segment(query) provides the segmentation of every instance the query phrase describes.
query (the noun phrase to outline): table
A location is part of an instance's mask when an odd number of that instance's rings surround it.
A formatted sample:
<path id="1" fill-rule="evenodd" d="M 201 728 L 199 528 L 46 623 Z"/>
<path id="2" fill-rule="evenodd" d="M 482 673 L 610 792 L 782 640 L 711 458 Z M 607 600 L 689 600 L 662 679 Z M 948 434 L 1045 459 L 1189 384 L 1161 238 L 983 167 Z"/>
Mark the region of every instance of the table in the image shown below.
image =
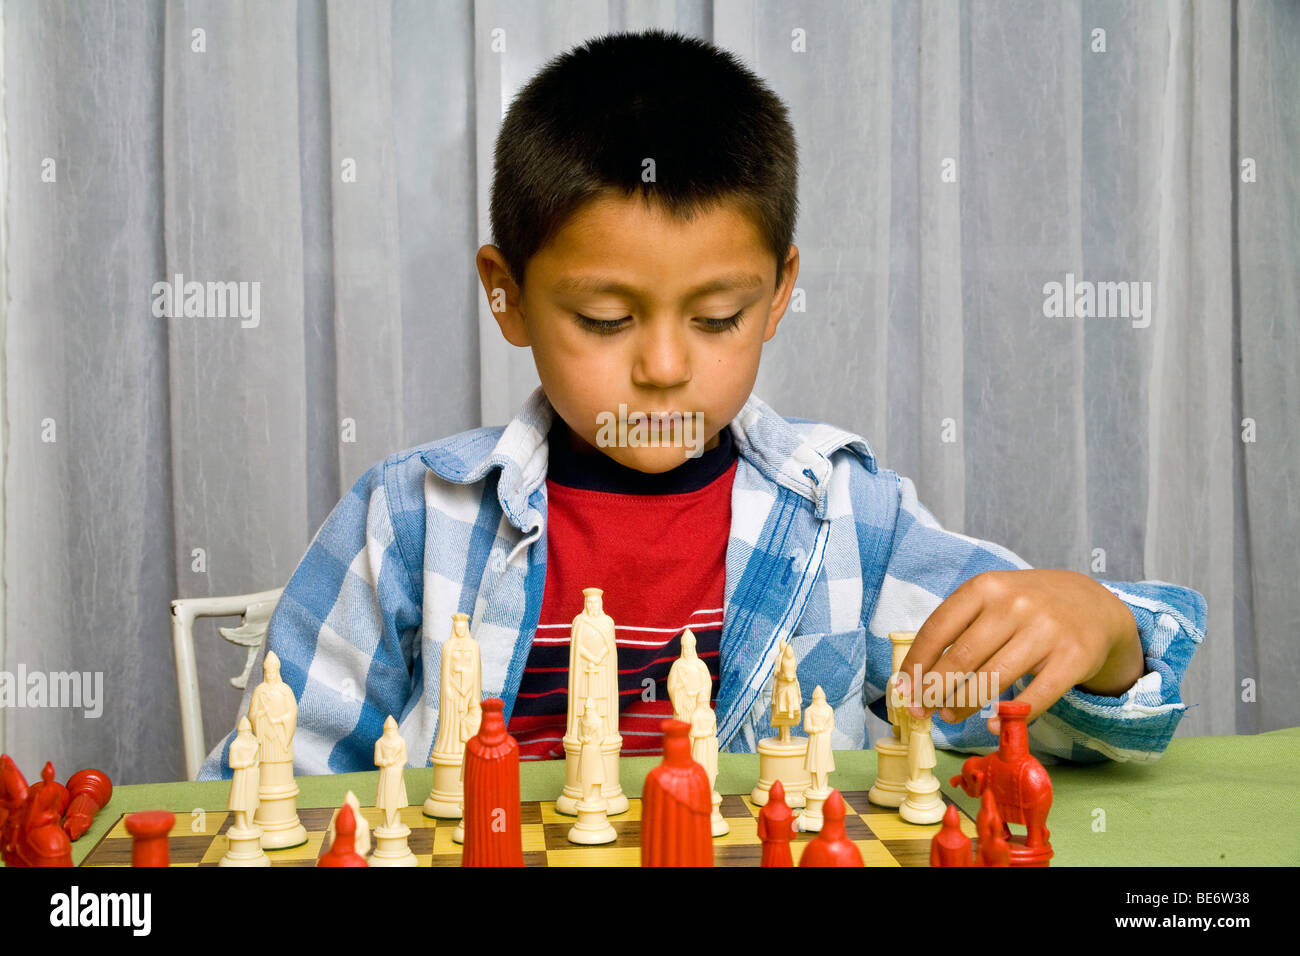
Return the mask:
<path id="1" fill-rule="evenodd" d="M 1160 760 L 1147 764 L 1111 763 L 1091 766 L 1049 765 L 1055 797 L 1048 823 L 1055 852 L 1052 866 L 1215 866 L 1300 864 L 1300 727 L 1256 735 L 1174 739 Z M 122 813 L 148 809 L 170 809 L 180 817 L 199 807 L 225 811 L 229 783 L 224 781 L 151 784 L 118 787 L 90 831 L 73 845 L 73 860 L 79 863 Z M 350 788 L 366 806 L 373 802 L 378 776 L 376 772 L 298 778 L 300 808 L 338 806 Z M 521 765 L 521 799 L 553 800 L 564 784 L 563 761 L 527 762 Z M 838 751 L 831 785 L 845 791 L 867 789 L 875 775 L 875 751 Z M 758 775 L 756 754 L 720 754 L 717 789 L 722 794 L 748 793 Z M 944 791 L 973 817 L 980 802 L 947 784 L 967 755 L 939 751 L 936 773 L 944 783 Z M 621 784 L 630 797 L 640 796 L 644 776 L 659 759 L 641 756 L 621 760 Z M 418 807 L 432 784 L 432 768 L 406 770 L 409 799 Z"/>

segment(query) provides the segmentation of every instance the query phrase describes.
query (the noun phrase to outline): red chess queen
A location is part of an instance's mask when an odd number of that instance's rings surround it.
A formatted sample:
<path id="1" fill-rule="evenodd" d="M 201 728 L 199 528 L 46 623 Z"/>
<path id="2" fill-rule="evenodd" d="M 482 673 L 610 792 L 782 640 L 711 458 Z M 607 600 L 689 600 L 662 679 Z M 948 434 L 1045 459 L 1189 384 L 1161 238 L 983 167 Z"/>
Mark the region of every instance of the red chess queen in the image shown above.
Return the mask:
<path id="1" fill-rule="evenodd" d="M 515 738 L 507 733 L 502 699 L 490 698 L 481 702 L 481 721 L 479 733 L 467 742 L 464 769 L 464 835 L 462 866 L 523 866 L 519 773 L 519 750 Z"/>

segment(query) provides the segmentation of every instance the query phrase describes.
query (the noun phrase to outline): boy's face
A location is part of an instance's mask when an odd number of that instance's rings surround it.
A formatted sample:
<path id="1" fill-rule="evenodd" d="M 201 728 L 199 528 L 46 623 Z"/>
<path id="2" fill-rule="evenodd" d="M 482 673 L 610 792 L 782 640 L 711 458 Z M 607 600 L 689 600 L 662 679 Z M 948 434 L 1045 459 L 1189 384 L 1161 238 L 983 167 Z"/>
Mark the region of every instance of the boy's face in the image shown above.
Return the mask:
<path id="1" fill-rule="evenodd" d="M 477 266 L 490 303 L 499 300 L 493 290 L 504 289 L 504 310 L 493 312 L 506 339 L 516 346 L 531 347 L 542 386 L 553 407 L 577 437 L 625 466 L 649 473 L 664 472 L 716 444 L 716 436 L 738 413 L 753 389 L 763 345 L 774 333 L 787 305 L 798 271 L 798 249 L 791 245 L 780 288 L 775 285 L 775 264 L 750 219 L 732 204 L 721 204 L 685 223 L 640 199 L 614 194 L 586 203 L 528 263 L 524 293 L 511 281 L 498 248 L 487 244 L 478 251 Z M 652 436 L 659 432 L 658 447 L 637 439 Z M 652 416 L 637 428 L 638 415 Z M 666 420 L 654 416 L 676 412 Z"/>

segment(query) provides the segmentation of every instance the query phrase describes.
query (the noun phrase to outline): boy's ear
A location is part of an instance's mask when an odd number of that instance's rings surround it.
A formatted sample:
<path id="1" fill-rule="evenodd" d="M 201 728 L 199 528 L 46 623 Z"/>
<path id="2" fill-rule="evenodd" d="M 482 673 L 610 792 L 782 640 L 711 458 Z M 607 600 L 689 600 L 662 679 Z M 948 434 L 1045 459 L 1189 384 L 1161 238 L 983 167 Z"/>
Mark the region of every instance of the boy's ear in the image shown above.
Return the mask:
<path id="1" fill-rule="evenodd" d="M 774 336 L 779 322 L 783 316 L 788 305 L 797 277 L 799 269 L 799 252 L 795 244 L 791 244 L 790 249 L 783 267 L 783 277 L 780 286 L 776 289 L 764 334 L 763 341 L 767 342 Z"/>
<path id="2" fill-rule="evenodd" d="M 523 313 L 520 307 L 521 296 L 519 288 L 511 278 L 503 256 L 498 248 L 489 244 L 481 247 L 476 257 L 476 266 L 489 303 L 489 307 L 501 330 L 503 336 L 510 344 L 520 347 L 531 346 Z"/>

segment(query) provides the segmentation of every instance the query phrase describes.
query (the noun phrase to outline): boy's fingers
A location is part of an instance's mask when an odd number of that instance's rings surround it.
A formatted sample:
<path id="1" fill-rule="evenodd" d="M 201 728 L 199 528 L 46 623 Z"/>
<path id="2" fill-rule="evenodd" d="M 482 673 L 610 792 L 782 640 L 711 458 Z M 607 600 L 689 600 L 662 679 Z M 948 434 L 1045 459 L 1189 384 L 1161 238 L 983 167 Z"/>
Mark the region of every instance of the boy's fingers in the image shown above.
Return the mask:
<path id="1" fill-rule="evenodd" d="M 976 672 L 963 683 L 962 702 L 975 702 L 974 706 L 953 706 L 957 703 L 956 694 L 948 698 L 944 710 L 940 715 L 946 721 L 953 723 L 961 722 L 980 710 L 990 701 L 998 699 L 1004 690 L 1042 664 L 1045 659 L 1034 642 L 1034 634 L 1026 629 L 1014 635 Z"/>
<path id="2" fill-rule="evenodd" d="M 1072 688 L 1076 682 L 1074 662 L 1066 658 L 1055 658 L 1048 663 L 1036 675 L 1025 690 L 1014 699 L 1030 705 L 1030 711 L 1026 719 L 1027 723 L 1034 720 Z"/>
<path id="3" fill-rule="evenodd" d="M 951 707 L 955 702 L 957 688 L 971 676 L 987 670 L 990 660 L 1014 640 L 1016 636 L 1008 630 L 1006 618 L 984 611 L 956 639 L 930 668 L 929 673 L 942 676 L 943 706 Z"/>
<path id="4" fill-rule="evenodd" d="M 978 616 L 983 604 L 977 587 L 971 584 L 980 576 L 976 576 L 960 585 L 933 611 L 922 625 L 902 663 L 901 671 L 910 676 L 918 670 L 923 675 L 929 671 L 945 650 Z M 911 686 L 910 701 L 919 708 L 919 688 Z"/>

